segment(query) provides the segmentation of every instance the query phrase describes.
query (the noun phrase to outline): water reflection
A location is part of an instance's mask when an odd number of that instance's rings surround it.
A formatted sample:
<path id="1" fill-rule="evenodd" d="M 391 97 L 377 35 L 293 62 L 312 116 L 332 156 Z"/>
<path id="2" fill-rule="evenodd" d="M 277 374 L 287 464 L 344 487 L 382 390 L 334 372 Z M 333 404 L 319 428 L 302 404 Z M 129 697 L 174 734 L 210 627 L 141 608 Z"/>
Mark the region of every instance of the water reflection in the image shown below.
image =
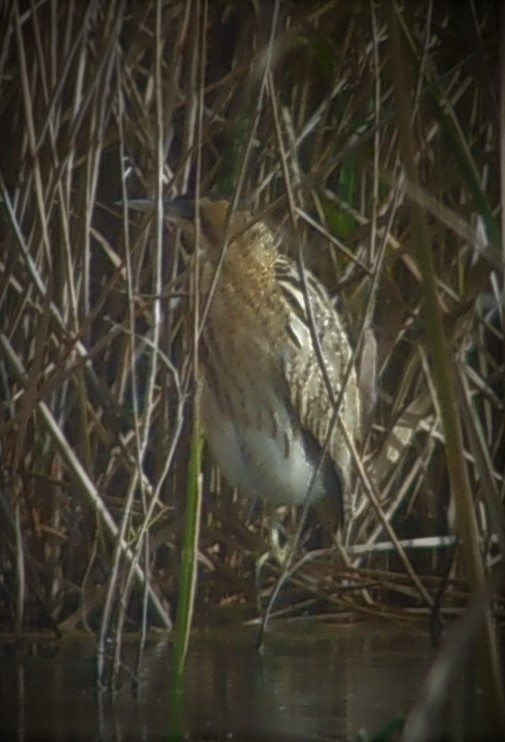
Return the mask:
<path id="1" fill-rule="evenodd" d="M 265 656 L 259 656 L 244 645 L 230 646 L 224 657 L 220 645 L 206 650 L 209 674 L 200 673 L 199 693 L 195 694 L 194 683 L 188 697 L 188 710 L 195 702 L 200 707 L 201 719 L 211 720 L 218 735 L 234 730 L 241 739 L 249 734 L 258 738 L 335 739 L 354 739 L 359 729 L 378 730 L 399 712 L 408 710 L 427 668 L 432 653 L 427 638 L 421 635 L 414 644 L 409 637 L 407 657 L 405 636 L 401 653 L 395 647 L 398 639 L 393 632 L 377 633 L 375 628 L 334 628 L 330 637 L 319 640 L 293 640 L 270 636 Z M 190 666 L 190 676 L 196 677 L 198 657 L 193 657 Z M 406 661 L 415 667 L 418 674 L 405 674 Z"/>
<path id="2" fill-rule="evenodd" d="M 433 655 L 427 635 L 416 630 L 362 626 L 329 628 L 324 637 L 315 638 L 282 632 L 277 628 L 269 634 L 266 652 L 262 657 L 254 651 L 255 633 L 242 631 L 235 635 L 201 637 L 193 643 L 189 659 L 184 706 L 184 730 L 193 739 L 334 739 L 353 740 L 360 729 L 375 733 L 399 713 L 406 713 L 416 697 Z M 170 645 L 164 641 L 151 645 L 147 652 L 137 699 L 132 696 L 127 682 L 113 699 L 95 694 L 93 653 L 88 649 L 61 647 L 45 654 L 19 659 L 3 656 L 0 672 L 0 692 L 2 700 L 0 738 L 27 739 L 150 740 L 167 737 L 171 727 L 169 706 Z"/>

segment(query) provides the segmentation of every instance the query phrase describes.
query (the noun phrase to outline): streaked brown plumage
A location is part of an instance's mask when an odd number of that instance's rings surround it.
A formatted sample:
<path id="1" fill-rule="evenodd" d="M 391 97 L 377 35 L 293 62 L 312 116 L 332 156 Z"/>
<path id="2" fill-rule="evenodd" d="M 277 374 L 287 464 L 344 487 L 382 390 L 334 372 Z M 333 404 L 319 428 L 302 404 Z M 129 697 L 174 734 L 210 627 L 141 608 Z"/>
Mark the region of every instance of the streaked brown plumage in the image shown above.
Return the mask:
<path id="1" fill-rule="evenodd" d="M 229 481 L 249 497 L 259 498 L 272 505 L 303 505 L 313 472 L 317 466 L 333 415 L 331 399 L 313 344 L 304 294 L 296 264 L 278 252 L 274 234 L 264 222 L 256 222 L 248 211 L 238 211 L 230 216 L 230 205 L 228 201 L 203 198 L 199 201 L 199 247 L 202 270 L 200 279 L 203 306 L 224 247 L 224 254 L 203 330 L 201 412 L 208 443 L 218 464 Z M 356 441 L 360 433 L 361 404 L 355 371 L 351 371 L 340 409 L 340 421 L 334 426 L 325 458 L 310 494 L 310 504 L 330 502 L 339 521 L 349 509 L 351 454 L 344 440 L 342 425 L 346 427 L 351 439 Z M 352 353 L 348 339 L 335 308 L 321 284 L 306 270 L 311 310 L 334 399 L 338 397 Z M 190 240 L 194 240 L 195 204 L 187 196 L 165 203 L 165 217 L 181 224 Z"/>

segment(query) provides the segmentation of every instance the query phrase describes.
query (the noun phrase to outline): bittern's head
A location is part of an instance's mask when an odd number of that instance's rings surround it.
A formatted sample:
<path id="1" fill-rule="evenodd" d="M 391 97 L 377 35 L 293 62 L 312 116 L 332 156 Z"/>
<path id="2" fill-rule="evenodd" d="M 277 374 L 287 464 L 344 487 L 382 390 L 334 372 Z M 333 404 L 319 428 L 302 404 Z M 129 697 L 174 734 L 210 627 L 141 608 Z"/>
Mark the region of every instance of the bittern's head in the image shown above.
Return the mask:
<path id="1" fill-rule="evenodd" d="M 259 241 L 267 247 L 273 247 L 273 237 L 269 229 L 262 222 L 255 222 L 251 214 L 248 210 L 241 209 L 233 210 L 230 201 L 221 197 L 202 197 L 197 201 L 191 195 L 182 195 L 172 199 L 163 201 L 163 214 L 165 219 L 177 225 L 181 228 L 188 240 L 194 242 L 197 228 L 197 218 L 199 222 L 199 247 L 211 257 L 218 258 L 224 245 L 239 245 Z M 145 211 L 153 211 L 156 207 L 156 201 L 148 199 L 132 199 L 128 201 L 128 207 Z"/>
<path id="2" fill-rule="evenodd" d="M 250 213 L 244 210 L 238 210 L 232 211 L 232 205 L 227 199 L 219 198 L 203 197 L 197 201 L 192 197 L 185 194 L 172 200 L 164 202 L 164 215 L 166 219 L 180 225 L 185 232 L 193 237 L 196 228 L 197 218 L 199 222 L 200 239 L 203 243 L 204 248 L 222 247 L 225 240 L 231 242 L 248 228 L 252 221 Z"/>

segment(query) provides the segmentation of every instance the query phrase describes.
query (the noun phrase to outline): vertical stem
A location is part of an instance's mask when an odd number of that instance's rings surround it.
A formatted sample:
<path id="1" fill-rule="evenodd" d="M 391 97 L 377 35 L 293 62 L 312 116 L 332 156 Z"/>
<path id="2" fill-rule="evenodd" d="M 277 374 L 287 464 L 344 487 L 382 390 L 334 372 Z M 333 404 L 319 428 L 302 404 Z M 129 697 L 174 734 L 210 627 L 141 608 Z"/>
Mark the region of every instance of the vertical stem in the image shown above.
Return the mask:
<path id="1" fill-rule="evenodd" d="M 428 228 L 423 210 L 415 201 L 409 200 L 411 229 L 423 280 L 424 308 L 427 331 L 426 339 L 430 348 L 435 386 L 445 439 L 445 451 L 461 540 L 467 574 L 472 589 L 475 593 L 485 585 L 485 575 L 480 550 L 473 500 L 464 460 L 462 432 L 457 407 L 455 393 L 456 388 L 454 362 L 445 336 L 437 289 Z M 402 56 L 396 16 L 396 3 L 391 0 L 388 5 L 392 76 L 397 108 L 397 116 L 401 151 L 406 177 L 415 185 L 418 181 L 415 160 L 415 146 L 413 138 L 409 90 L 406 75 L 406 64 Z M 505 711 L 498 648 L 493 626 L 489 603 L 485 609 L 479 649 L 483 660 L 480 664 L 483 686 L 488 695 L 490 716 L 494 716 L 496 727 L 505 739 Z"/>

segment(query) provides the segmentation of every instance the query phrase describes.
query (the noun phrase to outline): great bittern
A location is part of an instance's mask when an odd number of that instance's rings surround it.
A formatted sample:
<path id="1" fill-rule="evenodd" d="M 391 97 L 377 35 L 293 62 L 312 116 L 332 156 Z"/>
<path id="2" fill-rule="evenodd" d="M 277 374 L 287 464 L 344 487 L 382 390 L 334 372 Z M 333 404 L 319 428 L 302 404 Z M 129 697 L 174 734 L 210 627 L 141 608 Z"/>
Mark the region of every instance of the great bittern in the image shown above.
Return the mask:
<path id="1" fill-rule="evenodd" d="M 210 449 L 228 481 L 250 498 L 259 498 L 270 505 L 302 505 L 308 496 L 311 505 L 328 504 L 340 523 L 350 507 L 350 479 L 352 459 L 343 428 L 354 443 L 359 436 L 361 412 L 360 397 L 355 370 L 351 370 L 341 399 L 338 418 L 331 429 L 335 401 L 339 396 L 352 355 L 350 344 L 336 309 L 322 285 L 310 272 L 304 270 L 306 290 L 296 263 L 279 253 L 273 231 L 263 221 L 255 221 L 251 212 L 240 210 L 232 213 L 229 201 L 202 198 L 198 201 L 199 237 L 201 307 L 212 291 L 208 313 L 203 324 L 201 362 L 203 381 L 201 395 L 201 416 Z M 181 226 L 189 240 L 195 240 L 195 200 L 183 196 L 164 204 L 165 217 Z M 316 352 L 314 333 L 320 348 Z M 323 360 L 327 374 L 320 368 Z"/>

